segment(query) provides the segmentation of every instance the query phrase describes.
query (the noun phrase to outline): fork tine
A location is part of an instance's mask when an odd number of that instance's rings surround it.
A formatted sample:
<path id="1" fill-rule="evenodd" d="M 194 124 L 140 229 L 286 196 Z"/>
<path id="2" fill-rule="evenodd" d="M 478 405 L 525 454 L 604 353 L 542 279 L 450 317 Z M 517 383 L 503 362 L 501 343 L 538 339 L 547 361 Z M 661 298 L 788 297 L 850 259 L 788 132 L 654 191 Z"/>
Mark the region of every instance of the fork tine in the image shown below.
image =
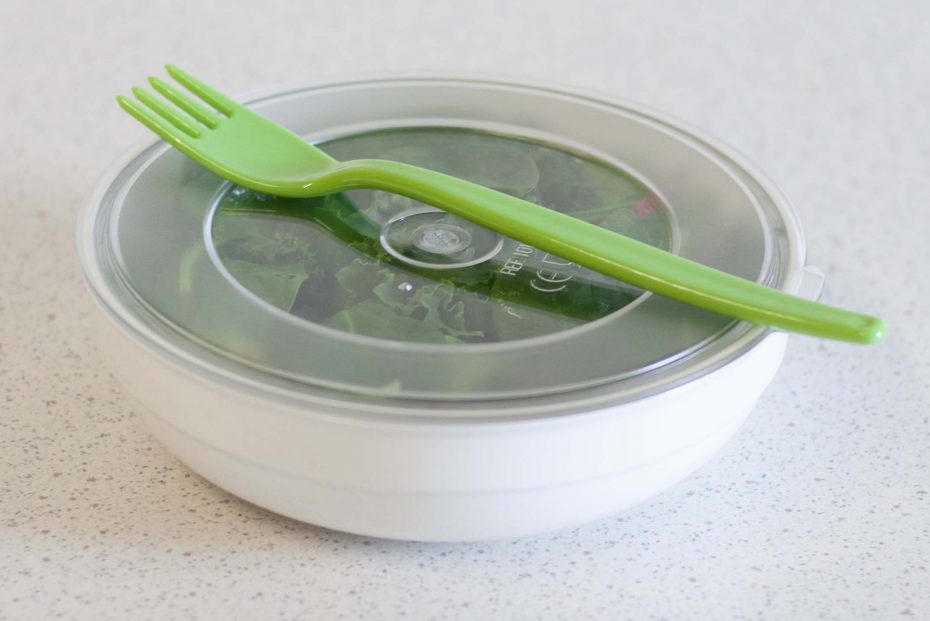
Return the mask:
<path id="1" fill-rule="evenodd" d="M 127 112 L 157 134 L 170 143 L 176 146 L 186 144 L 188 139 L 186 135 L 160 117 L 139 104 L 131 98 L 123 96 L 117 96 L 116 98 L 121 107 Z"/>
<path id="2" fill-rule="evenodd" d="M 201 130 L 192 123 L 189 119 L 184 117 L 174 108 L 147 91 L 141 88 L 133 88 L 132 92 L 142 103 L 176 127 L 193 138 L 198 138 L 201 134 Z"/>
<path id="3" fill-rule="evenodd" d="M 169 64 L 165 66 L 170 75 L 190 91 L 225 115 L 229 116 L 241 105 L 230 98 L 210 87 L 174 65 Z"/>
<path id="4" fill-rule="evenodd" d="M 215 128 L 219 122 L 215 113 L 195 101 L 182 93 L 168 83 L 156 77 L 150 77 L 149 81 L 154 89 L 166 98 L 185 111 L 195 119 L 209 128 Z"/>

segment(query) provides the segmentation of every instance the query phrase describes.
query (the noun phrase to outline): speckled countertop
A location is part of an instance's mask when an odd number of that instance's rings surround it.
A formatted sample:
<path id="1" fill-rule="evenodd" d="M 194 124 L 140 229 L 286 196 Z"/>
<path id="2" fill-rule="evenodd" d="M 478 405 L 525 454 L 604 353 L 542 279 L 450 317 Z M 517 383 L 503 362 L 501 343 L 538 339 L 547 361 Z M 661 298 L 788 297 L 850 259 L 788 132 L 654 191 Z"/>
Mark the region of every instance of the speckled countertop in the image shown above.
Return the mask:
<path id="1" fill-rule="evenodd" d="M 638 619 L 930 619 L 930 250 L 930 4 L 923 2 L 538 2 L 283 2 L 6 2 L 0 3 L 0 182 L 0 389 L 0 619 L 331 619 L 633 618 Z M 530 539 L 470 545 L 431 545 L 369 540 L 290 521 L 238 500 L 188 471 L 146 433 L 100 359 L 88 319 L 95 311 L 82 287 L 73 243 L 76 212 L 108 162 L 145 135 L 111 100 L 166 62 L 180 62 L 231 93 L 280 83 L 413 71 L 470 73 L 559 82 L 641 102 L 704 128 L 757 162 L 794 202 L 805 226 L 811 262 L 827 272 L 827 301 L 882 314 L 892 328 L 884 344 L 867 348 L 793 337 L 781 371 L 742 430 L 708 466 L 664 495 L 625 513 L 570 531 Z"/>

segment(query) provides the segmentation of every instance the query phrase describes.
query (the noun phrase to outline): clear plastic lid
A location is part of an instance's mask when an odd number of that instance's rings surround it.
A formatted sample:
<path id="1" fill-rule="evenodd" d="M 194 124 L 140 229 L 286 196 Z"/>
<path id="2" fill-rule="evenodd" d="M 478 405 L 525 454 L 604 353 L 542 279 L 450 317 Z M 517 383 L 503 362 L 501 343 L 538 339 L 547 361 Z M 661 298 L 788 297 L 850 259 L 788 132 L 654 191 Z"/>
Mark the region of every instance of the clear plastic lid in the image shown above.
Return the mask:
<path id="1" fill-rule="evenodd" d="M 242 374 L 283 380 L 310 389 L 332 389 L 360 396 L 434 400 L 495 399 L 555 394 L 614 383 L 621 392 L 625 383 L 647 374 L 654 385 L 669 368 L 680 378 L 683 366 L 699 367 L 702 359 L 761 330 L 645 292 L 405 197 L 366 189 L 314 199 L 281 199 L 231 185 L 173 151 L 157 144 L 136 157 L 110 185 L 94 215 L 94 251 L 114 300 L 171 346 L 224 359 Z M 730 273 L 775 287 L 785 287 L 792 251 L 785 234 L 785 213 L 742 168 L 697 138 L 638 111 L 544 90 L 483 82 L 432 80 L 387 80 L 299 90 L 265 98 L 252 104 L 260 111 L 299 132 L 338 159 L 387 158 L 440 170 L 572 215 Z"/>

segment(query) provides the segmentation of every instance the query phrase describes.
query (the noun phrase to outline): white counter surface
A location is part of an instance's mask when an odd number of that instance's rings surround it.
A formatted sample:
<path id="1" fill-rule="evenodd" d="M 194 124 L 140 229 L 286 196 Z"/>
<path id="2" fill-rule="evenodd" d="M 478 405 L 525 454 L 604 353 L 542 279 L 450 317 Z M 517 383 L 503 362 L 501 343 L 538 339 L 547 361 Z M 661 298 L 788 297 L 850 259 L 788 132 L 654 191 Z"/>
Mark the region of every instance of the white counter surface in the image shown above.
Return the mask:
<path id="1" fill-rule="evenodd" d="M 0 619 L 536 619 L 930 619 L 930 106 L 930 2 L 867 2 L 352 2 L 69 2 L 6 0 L 0 4 L 0 216 Z M 112 99 L 174 61 L 231 93 L 293 81 L 318 81 L 416 71 L 481 75 L 553 82 L 639 102 L 679 117 L 733 146 L 762 168 L 796 205 L 808 238 L 810 262 L 827 272 L 826 301 L 882 315 L 892 328 L 885 342 L 867 348 L 794 336 L 781 371 L 737 437 L 699 473 L 643 506 L 581 528 L 530 539 L 466 545 L 436 545 L 370 540 L 301 524 L 239 501 L 192 473 L 149 437 L 101 361 L 88 319 L 95 311 L 81 284 L 73 242 L 76 213 L 108 162 L 147 134 Z"/>

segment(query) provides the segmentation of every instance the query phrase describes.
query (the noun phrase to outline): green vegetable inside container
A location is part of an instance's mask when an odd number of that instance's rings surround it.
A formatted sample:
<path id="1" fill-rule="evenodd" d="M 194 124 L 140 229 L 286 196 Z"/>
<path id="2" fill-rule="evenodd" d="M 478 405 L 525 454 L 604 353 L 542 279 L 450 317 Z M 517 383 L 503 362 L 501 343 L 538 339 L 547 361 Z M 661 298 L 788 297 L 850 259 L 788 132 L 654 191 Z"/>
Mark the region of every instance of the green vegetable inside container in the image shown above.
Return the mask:
<path id="1" fill-rule="evenodd" d="M 265 302 L 320 326 L 364 336 L 399 341 L 444 344 L 490 343 L 544 336 L 586 324 L 620 310 L 644 293 L 640 290 L 412 200 L 386 192 L 362 190 L 314 199 L 283 199 L 233 187 L 220 200 L 213 223 L 213 245 L 232 278 Z M 422 128 L 374 132 L 337 139 L 320 146 L 339 159 L 374 157 L 402 161 L 458 176 L 566 213 L 664 249 L 670 248 L 670 228 L 662 201 L 632 175 L 607 164 L 547 145 L 500 135 L 460 129 Z"/>

